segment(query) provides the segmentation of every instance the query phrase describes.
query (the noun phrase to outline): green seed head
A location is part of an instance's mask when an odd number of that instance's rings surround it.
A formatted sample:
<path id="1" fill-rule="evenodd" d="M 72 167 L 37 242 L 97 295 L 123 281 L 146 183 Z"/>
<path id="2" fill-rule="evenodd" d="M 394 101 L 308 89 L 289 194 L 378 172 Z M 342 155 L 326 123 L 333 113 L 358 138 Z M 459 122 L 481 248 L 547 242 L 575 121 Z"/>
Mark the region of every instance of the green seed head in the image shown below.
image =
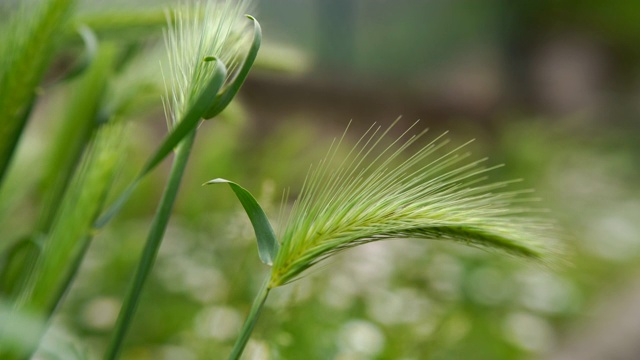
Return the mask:
<path id="1" fill-rule="evenodd" d="M 167 94 L 164 101 L 170 128 L 178 121 L 193 104 L 213 76 L 217 58 L 226 65 L 229 74 L 233 74 L 242 59 L 242 55 L 248 46 L 251 39 L 247 32 L 247 22 L 244 16 L 251 2 L 247 0 L 231 0 L 221 1 L 211 0 L 203 2 L 192 0 L 176 10 L 169 18 L 169 28 L 165 35 L 165 43 L 169 57 L 169 68 L 170 76 L 167 87 Z"/>
<path id="2" fill-rule="evenodd" d="M 468 160 L 469 154 L 461 151 L 466 144 L 449 151 L 445 150 L 448 141 L 441 135 L 416 151 L 411 150 L 423 133 L 409 136 L 409 130 L 385 148 L 381 145 L 389 129 L 381 134 L 380 127 L 371 127 L 346 156 L 338 156 L 341 140 L 330 150 L 326 158 L 308 176 L 299 197 L 294 204 L 281 236 L 281 246 L 273 265 L 270 289 L 293 281 L 308 268 L 342 250 L 372 241 L 396 238 L 414 238 L 451 240 L 490 249 L 495 249 L 525 258 L 544 260 L 550 255 L 549 242 L 551 227 L 549 222 L 534 216 L 534 210 L 526 206 L 534 199 L 525 197 L 528 191 L 509 191 L 505 189 L 511 182 L 485 183 L 485 176 L 492 168 L 483 167 L 484 159 L 474 161 Z"/>

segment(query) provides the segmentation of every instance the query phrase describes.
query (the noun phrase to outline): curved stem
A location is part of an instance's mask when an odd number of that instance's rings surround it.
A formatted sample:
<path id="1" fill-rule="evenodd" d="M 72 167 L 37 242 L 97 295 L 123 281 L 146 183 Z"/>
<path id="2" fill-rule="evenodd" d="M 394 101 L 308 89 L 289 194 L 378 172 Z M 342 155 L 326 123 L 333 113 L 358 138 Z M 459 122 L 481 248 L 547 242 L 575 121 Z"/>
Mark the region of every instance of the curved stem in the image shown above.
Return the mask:
<path id="1" fill-rule="evenodd" d="M 231 360 L 235 360 L 239 359 L 250 337 L 258 318 L 262 308 L 270 291 L 269 285 L 270 277 L 268 277 L 265 281 L 254 299 L 252 306 L 238 338 L 228 359 Z"/>
<path id="2" fill-rule="evenodd" d="M 169 179 L 154 217 L 135 276 L 128 290 L 117 321 L 116 326 L 104 359 L 112 360 L 117 358 L 127 332 L 132 322 L 144 284 L 153 266 L 171 214 L 173 207 L 196 134 L 195 128 L 182 141 L 177 148 L 175 158 L 169 175 Z"/>

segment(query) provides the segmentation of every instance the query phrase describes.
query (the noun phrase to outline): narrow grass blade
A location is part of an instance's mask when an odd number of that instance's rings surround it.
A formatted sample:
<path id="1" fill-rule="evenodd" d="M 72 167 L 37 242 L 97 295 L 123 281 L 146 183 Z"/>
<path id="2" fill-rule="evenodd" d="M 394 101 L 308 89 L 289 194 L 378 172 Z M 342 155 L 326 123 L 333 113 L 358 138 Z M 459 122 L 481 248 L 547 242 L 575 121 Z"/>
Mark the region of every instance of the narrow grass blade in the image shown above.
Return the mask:
<path id="1" fill-rule="evenodd" d="M 67 113 L 64 117 L 62 126 L 54 138 L 53 147 L 49 157 L 45 163 L 46 169 L 40 184 L 40 189 L 43 193 L 39 216 L 31 237 L 35 239 L 47 239 L 52 226 L 63 209 L 62 205 L 65 194 L 74 192 L 68 190 L 84 154 L 98 125 L 97 119 L 99 110 L 104 98 L 104 94 L 116 57 L 116 48 L 108 43 L 99 47 L 94 60 L 73 89 L 76 95 L 70 99 Z M 20 253 L 18 262 L 13 261 L 10 270 L 16 272 L 17 279 L 7 274 L 7 290 L 10 294 L 21 291 L 26 286 L 29 278 L 32 274 L 41 254 L 40 249 L 34 246 L 29 246 Z M 50 293 L 52 305 L 44 312 L 48 313 L 57 303 L 67 285 L 62 285 L 60 291 Z M 68 236 L 72 237 L 73 229 L 68 229 Z M 78 234 L 75 241 L 80 241 L 82 235 Z M 84 170 L 88 169 L 85 164 Z"/>
<path id="2" fill-rule="evenodd" d="M 34 6 L 31 2 L 27 2 L 21 6 L 18 12 L 6 29 L 8 33 L 0 47 L 0 114 L 0 184 L 1 184 L 17 143 L 28 119 L 28 113 L 36 94 L 36 89 L 52 57 L 58 32 L 61 27 L 65 22 L 66 16 L 74 2 L 73 0 L 51 0 L 37 2 Z"/>
<path id="3" fill-rule="evenodd" d="M 31 98 L 25 106 L 25 108 L 21 110 L 12 119 L 0 117 L 0 122 L 5 122 L 4 126 L 0 123 L 0 185 L 1 187 L 15 150 L 19 142 L 22 133 L 27 123 L 33 109 L 35 102 L 35 98 Z M 2 92 L 0 92 L 0 96 L 2 96 Z M 0 107 L 2 104 L 0 99 L 0 101 Z"/>
<path id="4" fill-rule="evenodd" d="M 15 302 L 16 313 L 31 314 L 46 321 L 65 292 L 87 247 L 93 233 L 92 225 L 103 206 L 107 193 L 111 186 L 121 160 L 122 148 L 122 124 L 104 125 L 92 141 L 80 167 L 60 204 L 60 209 L 50 232 L 44 239 L 41 253 L 32 269 L 27 269 L 28 279 L 21 288 Z M 30 355 L 36 348 L 24 349 Z M 42 333 L 32 335 L 40 338 Z M 8 328 L 15 324 L 7 324 Z"/>
<path id="5" fill-rule="evenodd" d="M 218 178 L 209 181 L 204 184 L 214 184 L 225 183 L 229 184 L 244 208 L 253 226 L 257 240 L 259 256 L 262 262 L 271 266 L 279 250 L 279 245 L 272 228 L 265 213 L 251 193 L 239 185 L 231 181 L 224 179 Z"/>
<path id="6" fill-rule="evenodd" d="M 256 58 L 261 45 L 262 35 L 260 24 L 254 17 L 247 15 L 248 18 L 253 21 L 254 27 L 254 31 L 252 44 L 242 65 L 235 77 L 223 90 L 216 98 L 211 107 L 207 111 L 204 116 L 205 119 L 210 119 L 214 117 L 224 110 L 236 95 L 247 77 L 251 69 Z"/>
<path id="7" fill-rule="evenodd" d="M 104 101 L 104 96 L 117 56 L 117 50 L 113 44 L 104 44 L 99 47 L 93 61 L 73 89 L 75 95 L 70 99 L 61 127 L 54 137 L 51 151 L 45 163 L 46 169 L 40 187 L 44 195 L 44 199 L 36 230 L 41 233 L 48 233 L 50 227 L 59 208 L 60 201 L 68 186 L 87 146 L 98 125 L 98 119 L 100 108 Z"/>
<path id="8" fill-rule="evenodd" d="M 196 128 L 198 122 L 219 91 L 222 87 L 226 76 L 226 69 L 224 65 L 220 60 L 216 58 L 216 62 L 214 75 L 208 83 L 193 105 L 188 111 L 184 117 L 173 130 L 165 139 L 160 146 L 148 161 L 138 176 L 102 215 L 98 219 L 95 224 L 95 228 L 100 228 L 107 224 L 121 209 L 133 192 L 135 188 L 142 178 L 150 172 L 192 131 Z"/>
<path id="9" fill-rule="evenodd" d="M 41 246 L 35 241 L 30 236 L 17 242 L 5 251 L 0 259 L 0 298 L 9 299 L 13 299 L 17 291 L 20 287 L 21 282 L 24 278 L 24 269 L 27 268 L 33 254 L 39 254 L 41 250 Z"/>
<path id="10" fill-rule="evenodd" d="M 198 122 L 203 116 L 207 109 L 214 100 L 224 83 L 227 73 L 224 63 L 218 59 L 214 57 L 215 65 L 214 74 L 196 100 L 185 115 L 165 140 L 147 163 L 142 171 L 141 176 L 145 175 L 161 162 L 177 145 L 180 141 L 196 127 Z M 203 61 L 211 61 L 211 59 L 203 59 Z"/>
<path id="11" fill-rule="evenodd" d="M 20 307 L 38 312 L 48 311 L 55 302 L 54 297 L 70 269 L 71 265 L 85 246 L 82 240 L 93 231 L 92 225 L 103 206 L 107 193 L 111 186 L 119 164 L 121 160 L 122 138 L 123 129 L 121 124 L 103 126 L 96 135 L 84 157 L 82 164 L 60 202 L 60 208 L 50 232 L 44 240 L 42 254 L 38 260 L 29 284 L 21 293 Z"/>
<path id="12" fill-rule="evenodd" d="M 99 47 L 98 38 L 94 31 L 86 25 L 78 25 L 76 33 L 78 33 L 84 45 L 84 51 L 77 59 L 72 66 L 58 81 L 67 81 L 73 79 L 84 72 L 93 62 L 97 55 Z"/>

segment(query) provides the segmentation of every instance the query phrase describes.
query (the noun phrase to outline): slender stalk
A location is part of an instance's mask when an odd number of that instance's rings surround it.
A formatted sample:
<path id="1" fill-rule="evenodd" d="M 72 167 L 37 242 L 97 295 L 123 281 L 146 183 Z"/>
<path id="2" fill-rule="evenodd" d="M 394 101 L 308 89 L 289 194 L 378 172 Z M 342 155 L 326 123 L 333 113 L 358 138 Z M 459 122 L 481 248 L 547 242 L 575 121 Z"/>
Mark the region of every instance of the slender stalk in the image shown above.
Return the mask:
<path id="1" fill-rule="evenodd" d="M 270 280 L 269 276 L 265 281 L 254 299 L 252 306 L 234 346 L 231 354 L 228 359 L 231 360 L 235 360 L 239 359 L 243 352 L 250 337 L 270 290 L 269 286 Z"/>
<path id="2" fill-rule="evenodd" d="M 152 223 L 142 255 L 137 268 L 135 276 L 129 288 L 123 304 L 108 348 L 104 358 L 111 360 L 116 359 L 121 349 L 124 339 L 131 324 L 146 280 L 153 266 L 170 217 L 171 213 L 194 141 L 197 129 L 193 129 L 178 146 L 167 184 Z"/>

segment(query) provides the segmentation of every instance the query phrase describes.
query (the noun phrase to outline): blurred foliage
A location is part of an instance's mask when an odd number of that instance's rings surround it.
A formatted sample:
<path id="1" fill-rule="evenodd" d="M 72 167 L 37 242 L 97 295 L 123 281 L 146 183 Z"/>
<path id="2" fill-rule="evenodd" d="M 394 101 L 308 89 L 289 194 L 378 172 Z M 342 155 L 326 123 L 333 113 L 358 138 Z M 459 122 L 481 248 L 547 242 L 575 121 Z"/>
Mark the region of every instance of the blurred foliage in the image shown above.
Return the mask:
<path id="1" fill-rule="evenodd" d="M 492 176 L 502 179 L 523 178 L 526 187 L 534 187 L 561 230 L 569 266 L 547 269 L 460 246 L 436 242 L 410 241 L 374 243 L 346 252 L 305 278 L 272 293 L 245 355 L 246 359 L 520 359 L 546 356 L 559 347 L 594 308 L 603 293 L 616 291 L 631 278 L 640 259 L 640 166 L 640 148 L 636 132 L 585 119 L 548 118 L 510 115 L 497 122 L 472 147 L 477 156 L 489 155 L 494 163 L 508 164 Z M 124 352 L 123 359 L 196 359 L 223 358 L 229 351 L 267 268 L 258 261 L 251 226 L 231 192 L 200 185 L 215 176 L 238 180 L 257 197 L 278 229 L 278 209 L 284 187 L 294 194 L 300 188 L 310 164 L 318 162 L 340 131 L 299 114 L 276 123 L 258 124 L 262 112 L 246 103 L 235 103 L 223 113 L 221 120 L 201 126 L 174 214 Z M 535 23 L 528 31 L 559 26 L 589 29 L 629 52 L 631 66 L 640 36 L 639 10 L 636 2 L 620 0 L 611 2 L 529 1 L 516 5 L 496 0 L 484 5 L 468 5 L 469 1 L 421 3 L 402 1 L 390 7 L 386 2 L 358 2 L 362 13 L 354 58 L 355 68 L 398 75 L 430 59 L 446 60 L 446 49 L 464 45 L 469 36 L 501 40 L 500 13 L 514 13 Z M 162 189 L 167 168 L 163 167 L 144 180 L 119 217 L 93 240 L 75 283 L 58 312 L 40 350 L 40 358 L 99 358 L 104 349 Z M 119 109 L 130 123 L 124 142 L 126 158 L 113 189 L 115 194 L 134 177 L 165 131 L 161 100 L 162 76 L 157 67 L 159 53 L 149 39 L 159 39 L 162 22 L 157 9 L 132 13 L 108 22 L 112 13 L 99 9 L 85 12 L 74 21 L 96 27 L 99 39 L 113 41 L 123 61 L 110 80 L 125 91 L 139 85 L 125 108 L 118 96 L 106 95 L 108 103 Z M 81 78 L 51 84 L 40 99 L 0 193 L 0 251 L 5 251 L 28 234 L 41 213 L 42 195 L 39 181 L 55 139 L 51 134 L 60 133 Z M 276 40 L 286 42 L 297 37 L 306 41 L 300 48 L 314 53 L 313 2 L 259 2 L 266 41 L 272 28 Z M 269 58 L 263 70 L 300 71 L 308 68 L 291 59 Z M 477 123 L 449 120 L 451 128 L 476 128 Z M 290 8 L 280 25 L 273 15 Z M 77 47 L 81 39 L 70 30 L 66 32 Z M 373 25 L 381 18 L 396 19 L 384 26 Z M 475 31 L 485 26 L 497 29 L 477 35 Z M 381 54 L 378 42 L 389 44 Z M 437 13 L 432 6 L 447 9 Z"/>

